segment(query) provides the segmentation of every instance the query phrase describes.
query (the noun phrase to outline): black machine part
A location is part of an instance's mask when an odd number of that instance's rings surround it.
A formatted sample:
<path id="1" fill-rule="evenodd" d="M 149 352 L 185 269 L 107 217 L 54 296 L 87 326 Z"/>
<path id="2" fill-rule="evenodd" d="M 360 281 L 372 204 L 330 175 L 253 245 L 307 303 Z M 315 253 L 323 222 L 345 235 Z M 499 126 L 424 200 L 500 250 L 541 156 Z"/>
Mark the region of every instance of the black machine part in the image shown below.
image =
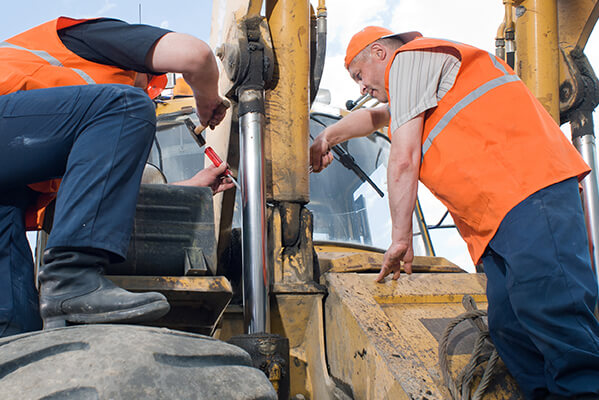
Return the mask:
<path id="1" fill-rule="evenodd" d="M 277 392 L 279 400 L 285 400 L 289 399 L 290 388 L 289 347 L 289 340 L 282 336 L 269 333 L 255 333 L 236 336 L 229 339 L 228 342 L 241 348 L 249 353 L 254 367 L 260 369 L 267 376 Z"/>
<path id="2" fill-rule="evenodd" d="M 122 263 L 108 265 L 106 273 L 112 275 L 151 275 L 172 276 L 195 275 L 214 275 L 216 267 L 216 241 L 214 233 L 214 219 L 211 188 L 153 184 L 145 184 L 140 187 L 133 230 L 126 261 Z"/>

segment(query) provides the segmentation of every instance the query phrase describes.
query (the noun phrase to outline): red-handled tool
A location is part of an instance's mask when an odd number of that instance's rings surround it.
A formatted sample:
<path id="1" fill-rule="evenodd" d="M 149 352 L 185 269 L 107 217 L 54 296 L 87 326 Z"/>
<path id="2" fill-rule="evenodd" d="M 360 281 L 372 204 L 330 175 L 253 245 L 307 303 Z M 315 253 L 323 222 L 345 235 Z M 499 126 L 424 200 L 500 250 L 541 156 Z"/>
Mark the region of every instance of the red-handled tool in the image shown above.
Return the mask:
<path id="1" fill-rule="evenodd" d="M 209 146 L 208 145 L 205 149 L 205 153 L 212 162 L 213 163 L 215 167 L 219 167 L 223 162 L 222 160 L 213 149 Z M 232 175 L 232 172 L 227 168 L 225 172 L 225 175 Z"/>
<path id="2" fill-rule="evenodd" d="M 202 126 L 197 127 L 190 118 L 186 118 L 184 121 L 193 138 L 200 147 L 202 147 L 206 145 L 206 142 L 201 133 L 206 129 Z M 218 155 L 210 146 L 205 146 L 205 153 L 211 161 L 215 167 L 219 167 L 223 162 L 221 158 Z M 239 184 L 236 179 L 232 176 L 232 172 L 227 168 L 225 172 L 225 175 L 230 178 L 237 188 L 237 189 L 241 191 L 241 188 Z"/>
<path id="3" fill-rule="evenodd" d="M 215 167 L 219 167 L 223 162 L 221 158 L 218 155 L 210 146 L 206 146 L 205 151 L 205 153 L 207 156 L 212 162 Z M 242 189 L 236 179 L 232 176 L 232 172 L 227 168 L 225 171 L 225 175 L 230 178 L 235 185 L 240 191 Z"/>

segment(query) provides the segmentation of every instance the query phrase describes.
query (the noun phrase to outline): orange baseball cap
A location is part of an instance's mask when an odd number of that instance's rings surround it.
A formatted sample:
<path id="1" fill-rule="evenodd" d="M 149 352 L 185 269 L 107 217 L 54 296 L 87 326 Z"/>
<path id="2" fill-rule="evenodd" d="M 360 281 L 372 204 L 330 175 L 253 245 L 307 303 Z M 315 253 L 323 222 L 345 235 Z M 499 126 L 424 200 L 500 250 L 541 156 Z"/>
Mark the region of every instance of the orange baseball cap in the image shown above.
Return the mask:
<path id="1" fill-rule="evenodd" d="M 422 36 L 419 32 L 414 31 L 410 32 L 395 34 L 390 30 L 386 28 L 377 26 L 369 26 L 356 33 L 351 39 L 346 50 L 345 63 L 346 70 L 347 69 L 352 60 L 364 49 L 373 42 L 379 39 L 384 38 L 397 37 L 405 43 Z"/>

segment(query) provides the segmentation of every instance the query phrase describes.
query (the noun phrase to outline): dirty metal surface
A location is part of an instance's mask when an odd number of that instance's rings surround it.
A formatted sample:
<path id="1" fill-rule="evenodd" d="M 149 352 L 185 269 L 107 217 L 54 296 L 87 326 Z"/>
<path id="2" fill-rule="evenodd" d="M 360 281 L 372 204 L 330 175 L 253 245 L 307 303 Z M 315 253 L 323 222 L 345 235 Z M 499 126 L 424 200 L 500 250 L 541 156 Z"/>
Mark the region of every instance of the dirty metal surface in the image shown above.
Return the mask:
<path id="1" fill-rule="evenodd" d="M 232 296 L 232 290 L 230 282 L 224 277 L 220 276 L 212 277 L 204 277 L 124 276 L 107 276 L 117 285 L 131 291 L 155 291 L 160 292 L 166 296 L 171 306 L 169 313 L 151 325 L 165 327 L 208 335 L 212 334 Z"/>
<path id="2" fill-rule="evenodd" d="M 463 296 L 469 294 L 476 300 L 479 310 L 487 307 L 485 294 L 486 278 L 480 274 L 454 273 L 402 275 L 398 281 L 387 280 L 381 284 L 373 282 L 377 274 L 327 273 L 325 277 L 329 293 L 325 306 L 325 317 L 327 354 L 331 375 L 337 379 L 351 384 L 355 398 L 374 399 L 397 399 L 402 398 L 428 400 L 450 398 L 438 365 L 438 351 L 439 341 L 449 321 L 465 312 L 461 302 Z M 467 363 L 471 355 L 475 332 L 466 321 L 450 335 L 449 357 L 451 373 L 455 377 Z M 501 363 L 490 387 L 485 395 L 485 399 L 521 399 L 516 385 Z"/>
<path id="3" fill-rule="evenodd" d="M 384 253 L 380 252 L 366 251 L 357 251 L 353 249 L 342 248 L 331 246 L 318 245 L 316 248 L 321 272 L 379 272 L 383 261 Z M 412 269 L 414 273 L 435 272 L 451 273 L 452 272 L 466 272 L 458 266 L 443 257 L 415 256 L 414 259 Z"/>

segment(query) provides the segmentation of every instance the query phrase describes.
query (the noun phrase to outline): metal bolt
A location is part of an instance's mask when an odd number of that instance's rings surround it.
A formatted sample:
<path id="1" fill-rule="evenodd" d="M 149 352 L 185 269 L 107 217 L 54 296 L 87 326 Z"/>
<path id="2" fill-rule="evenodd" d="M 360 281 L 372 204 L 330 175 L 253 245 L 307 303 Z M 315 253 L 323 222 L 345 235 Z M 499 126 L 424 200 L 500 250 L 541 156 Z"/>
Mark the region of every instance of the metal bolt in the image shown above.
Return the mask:
<path id="1" fill-rule="evenodd" d="M 571 97 L 573 93 L 573 89 L 572 85 L 569 81 L 565 81 L 561 86 L 559 92 L 559 97 L 561 102 L 564 103 L 568 101 Z"/>
<path id="2" fill-rule="evenodd" d="M 215 51 L 216 56 L 222 61 L 224 58 L 224 52 L 225 54 L 224 48 L 224 44 L 222 45 L 217 47 Z"/>

